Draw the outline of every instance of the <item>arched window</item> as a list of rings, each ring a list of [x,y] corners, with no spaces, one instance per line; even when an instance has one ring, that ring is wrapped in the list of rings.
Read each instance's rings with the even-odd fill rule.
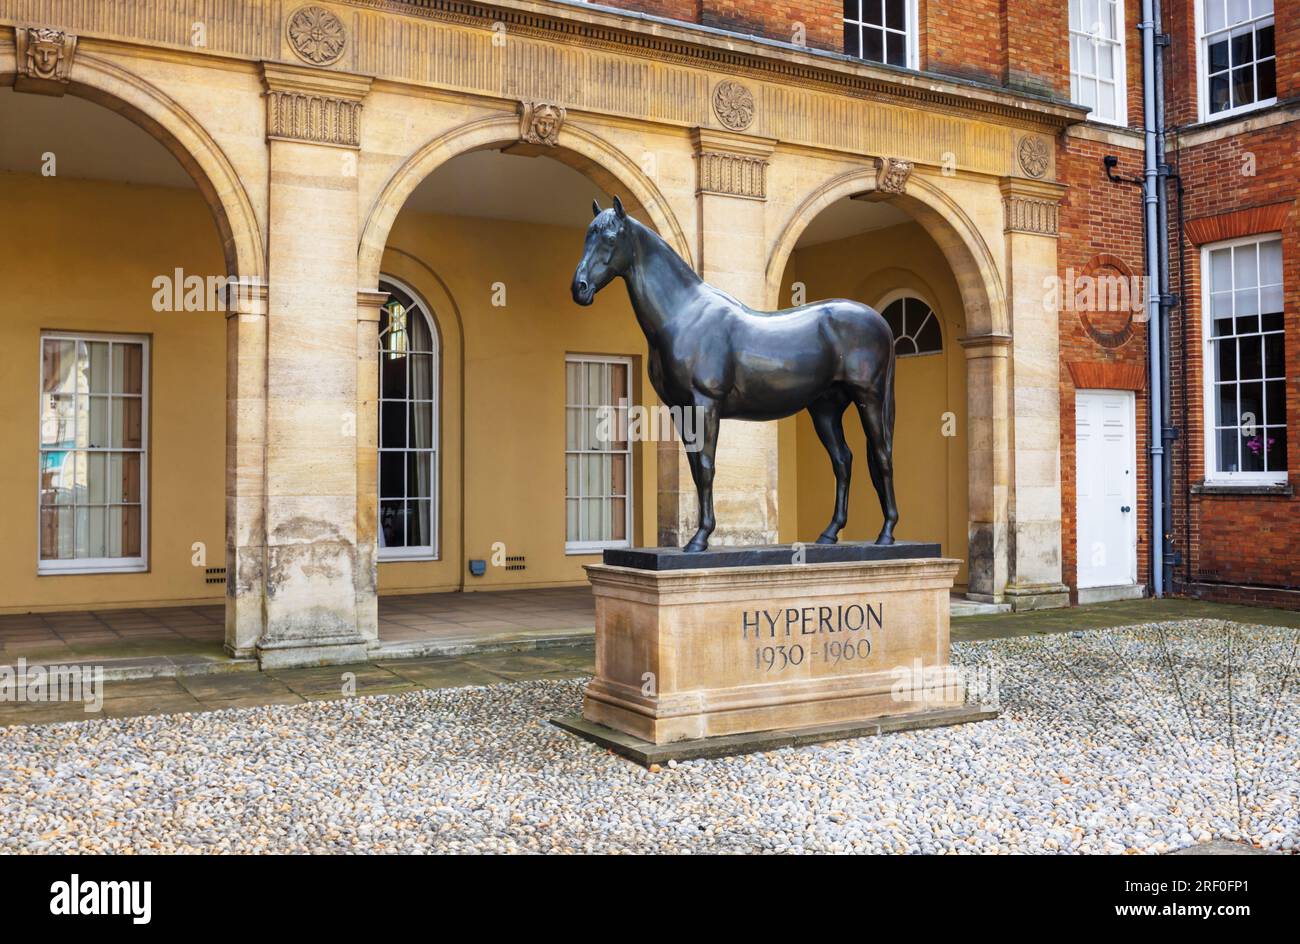
[[[913,296],[904,296],[896,299],[884,307],[882,314],[889,324],[893,333],[896,357],[941,353],[943,349],[941,330],[938,317],[924,301]]]
[[[439,358],[436,332],[427,306],[410,289],[386,277],[380,281],[380,290],[390,294],[380,311],[378,364],[379,378],[379,535],[381,559],[431,559],[437,556],[438,509],[437,486]]]

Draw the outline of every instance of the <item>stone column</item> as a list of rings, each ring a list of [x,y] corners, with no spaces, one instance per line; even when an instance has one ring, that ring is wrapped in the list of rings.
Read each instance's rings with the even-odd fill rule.
[[[378,643],[377,588],[378,558],[377,522],[378,518],[378,408],[379,392],[378,369],[378,330],[382,306],[388,297],[388,292],[362,291],[357,294],[356,347],[357,377],[356,433],[357,509],[356,525],[358,556],[356,599],[359,632],[373,645]]]
[[[750,306],[761,307],[765,301],[766,232],[765,227],[767,165],[775,143],[771,140],[699,128],[692,132],[696,151],[701,277]],[[714,546],[775,543],[778,538],[777,480],[778,472],[778,424],[723,421],[719,436],[714,494],[717,529],[711,542]],[[683,455],[679,449],[677,507],[695,519],[695,493]],[[686,540],[693,532],[693,526],[679,530]]]
[[[264,568],[266,551],[264,474],[266,434],[266,285],[239,280],[228,285],[226,360],[226,567],[225,648],[233,657],[252,657],[263,628],[265,595]]]
[[[1008,288],[1011,336],[1010,361],[1012,417],[1009,569],[1006,596],[1016,610],[1068,605],[1068,590],[1062,582],[1062,503],[1060,465],[1059,323],[1057,306],[1048,303],[1058,276],[1056,242],[1058,236],[1057,207],[1064,187],[1054,183],[1024,179],[1006,179],[1002,184],[1008,269]]]
[[[361,104],[371,80],[344,74],[268,63],[263,66],[267,95],[267,128],[270,145],[269,233],[268,242],[266,521],[265,624],[256,648],[263,667],[363,661],[372,638],[374,584],[371,552],[362,548],[359,484],[373,474],[357,471],[364,418],[357,414],[365,393],[359,385],[357,268],[358,223],[357,158]]]
[[[1009,360],[1011,337],[1003,334],[991,334],[961,339],[967,362],[968,428],[968,597],[981,602],[1002,602],[1008,580],[1008,504],[1010,469],[1008,406],[1009,402]]]

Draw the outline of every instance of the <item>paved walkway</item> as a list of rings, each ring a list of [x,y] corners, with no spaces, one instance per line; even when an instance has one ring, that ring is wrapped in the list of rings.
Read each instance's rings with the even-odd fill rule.
[[[345,698],[360,695],[495,684],[508,681],[573,678],[592,674],[594,650],[590,638],[581,638],[571,645],[536,648],[525,642],[521,650],[413,659],[382,659],[357,665],[258,672],[251,662],[241,671],[105,682],[103,714],[112,717],[199,711]],[[1175,599],[1130,601],[1016,614],[1008,613],[953,619],[954,642],[1107,628],[1153,622],[1202,618],[1300,628],[1300,612]],[[0,726],[85,719],[89,716],[81,703],[0,703]]]

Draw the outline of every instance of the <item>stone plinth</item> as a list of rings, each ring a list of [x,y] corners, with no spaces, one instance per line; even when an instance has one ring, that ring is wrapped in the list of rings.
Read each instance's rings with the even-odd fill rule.
[[[933,545],[918,548],[934,556],[900,559],[791,563],[750,566],[710,566],[688,569],[593,565],[586,567],[596,600],[596,675],[586,690],[583,719],[656,745],[745,734],[846,725],[888,717],[932,715],[964,707],[965,696],[949,671],[949,594],[960,562],[938,557]],[[862,544],[862,556],[889,551]],[[754,549],[735,549],[741,560]]]

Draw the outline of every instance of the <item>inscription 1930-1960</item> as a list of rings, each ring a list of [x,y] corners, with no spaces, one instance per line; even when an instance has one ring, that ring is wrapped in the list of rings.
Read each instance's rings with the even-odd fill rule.
[[[883,604],[850,604],[748,610],[742,613],[742,639],[771,642],[754,649],[755,667],[761,671],[776,671],[818,660],[833,666],[869,658],[872,648],[872,630],[883,630]]]

